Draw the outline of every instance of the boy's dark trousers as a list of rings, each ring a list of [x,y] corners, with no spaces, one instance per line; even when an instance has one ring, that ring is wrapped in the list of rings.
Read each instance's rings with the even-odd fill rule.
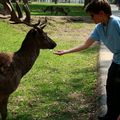
[[[107,95],[107,106],[108,108],[106,116],[108,117],[106,117],[107,119],[105,120],[117,120],[117,118],[120,113],[120,65],[116,64],[113,62],[112,63],[108,71],[108,75],[106,87]]]

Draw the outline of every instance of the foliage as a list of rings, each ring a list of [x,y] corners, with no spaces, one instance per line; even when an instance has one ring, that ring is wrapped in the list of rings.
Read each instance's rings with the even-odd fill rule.
[[[8,120],[89,120],[89,115],[94,108],[93,104],[95,100],[94,93],[97,77],[97,67],[96,69],[98,52],[98,46],[95,45],[89,49],[81,53],[70,54],[63,56],[57,56],[53,54],[53,51],[47,50],[41,50],[41,53],[31,71],[25,76],[23,78],[18,88],[11,96],[9,100],[9,104],[8,108],[9,112],[8,116]],[[51,38],[55,40],[58,45],[55,49],[56,50],[62,49],[66,49],[77,45],[82,43],[87,37],[94,25],[90,23],[76,22],[78,23],[68,22],[65,20],[51,20],[45,30]],[[11,25],[7,23],[0,20],[0,27],[5,29],[0,29],[0,37],[1,35],[0,44],[0,51],[6,52],[7,51],[16,51],[20,46],[24,38],[26,33],[30,28],[26,27],[22,25]]]

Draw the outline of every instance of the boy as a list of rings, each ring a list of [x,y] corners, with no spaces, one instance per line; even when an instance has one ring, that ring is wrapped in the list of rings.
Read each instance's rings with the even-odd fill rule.
[[[120,115],[119,117],[120,111],[120,72],[120,18],[116,17],[117,16],[112,16],[111,8],[110,5],[107,0],[96,0],[92,1],[87,5],[85,9],[86,11],[91,17],[96,24],[97,24],[95,28],[92,32],[88,39],[86,40],[84,44],[80,45],[77,47],[67,50],[63,50],[55,52],[55,54],[60,55],[76,52],[81,51],[91,46],[95,41],[102,42],[107,46],[110,51],[114,54],[113,57],[112,63],[109,69],[108,74],[106,89],[107,93],[107,112],[105,116],[99,117],[99,120],[120,120]]]

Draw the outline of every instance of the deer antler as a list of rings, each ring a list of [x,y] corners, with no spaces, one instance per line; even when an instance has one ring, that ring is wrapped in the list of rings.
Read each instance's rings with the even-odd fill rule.
[[[46,26],[47,22],[47,18],[45,16],[45,19],[42,23],[39,18],[38,23],[33,24],[23,21],[20,22],[23,23],[31,27],[38,28],[38,26],[41,30],[42,29]]]
[[[33,24],[23,21],[21,21],[21,23],[26,24],[28,26],[36,28],[36,27],[40,25],[40,18],[37,23]]]
[[[40,23],[39,27],[42,29],[46,26],[47,22],[47,18],[46,16],[44,22]]]
[[[47,23],[47,18],[45,16],[45,19],[42,23],[40,19],[39,18],[38,23],[33,24],[23,21],[20,22],[24,24],[25,24],[31,27],[43,29],[46,25]]]
[[[21,21],[20,19],[20,21],[16,23],[11,23],[14,24],[24,24],[30,27],[43,29],[46,25],[47,23],[47,18],[45,16],[45,20],[42,22],[41,22],[40,18],[37,23],[34,24],[26,22],[27,21]]]

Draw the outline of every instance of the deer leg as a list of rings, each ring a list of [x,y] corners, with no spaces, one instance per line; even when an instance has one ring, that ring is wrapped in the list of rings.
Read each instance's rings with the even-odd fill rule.
[[[2,119],[2,120],[6,120],[7,116],[7,109],[8,97],[5,97],[0,103],[0,111]]]
[[[18,14],[18,17],[21,18],[23,17],[22,11],[20,5],[19,6],[18,1],[16,1],[16,10]]]
[[[24,22],[30,23],[31,18],[30,15],[30,10],[28,6],[28,4],[24,4],[23,6],[24,12],[25,10],[26,18],[25,17]]]

